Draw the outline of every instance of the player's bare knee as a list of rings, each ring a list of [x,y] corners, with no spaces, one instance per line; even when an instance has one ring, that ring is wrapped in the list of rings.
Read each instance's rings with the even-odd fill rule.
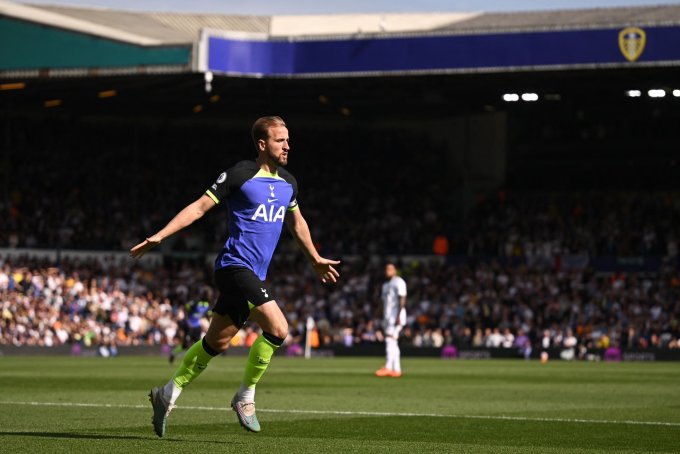
[[[221,354],[229,348],[231,340],[236,332],[235,329],[228,329],[222,331],[218,333],[214,333],[209,330],[205,337],[205,340],[210,348],[215,352]]]
[[[269,328],[265,331],[274,336],[283,340],[287,337],[288,333],[288,322],[284,319],[282,320],[277,320],[277,322],[272,324]]]
[[[277,327],[275,335],[285,340],[288,334],[289,326],[287,321],[284,315],[283,316],[282,312],[280,317],[277,321]]]
[[[216,356],[224,352],[228,348],[229,344],[229,340],[226,340],[217,338],[217,339],[207,335],[201,340],[202,344],[205,351],[212,356]]]
[[[276,346],[280,346],[284,343],[287,333],[283,333],[285,334],[281,336],[279,336],[280,332],[277,334],[266,331],[263,331],[262,335],[268,342]]]
[[[288,334],[288,323],[284,316],[279,317],[274,320],[270,320],[269,326],[262,330],[269,334],[281,339],[281,344]]]
[[[222,353],[227,350],[230,344],[230,339],[221,339],[217,341],[216,349],[221,353]]]
[[[251,317],[261,328],[265,332],[277,338],[284,339],[288,336],[288,323],[285,317],[274,300],[273,300],[255,309],[251,315]]]

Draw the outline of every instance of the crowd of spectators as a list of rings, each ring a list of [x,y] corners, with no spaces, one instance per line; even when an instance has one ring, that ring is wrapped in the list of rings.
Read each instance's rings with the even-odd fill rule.
[[[474,256],[511,257],[521,257],[532,263],[540,261],[541,256],[551,258],[563,255],[610,256],[664,256],[674,258],[678,256],[680,215],[680,193],[671,191],[659,192],[580,192],[551,194],[543,192],[523,194],[517,194],[500,191],[493,197],[484,197],[479,200],[469,217],[462,240],[454,243],[453,253]]]
[[[298,199],[319,250],[328,257],[343,259],[342,280],[336,286],[321,286],[285,233],[270,272],[272,286],[291,323],[291,342],[301,341],[307,316],[316,319],[319,345],[372,343],[382,339],[379,294],[382,266],[374,257],[432,254],[434,240],[444,238],[449,259],[404,262],[402,269],[409,288],[409,315],[403,342],[417,346],[499,347],[520,349],[557,347],[590,349],[615,345],[626,347],[678,348],[680,311],[678,260],[680,213],[680,192],[519,192],[504,190],[478,199],[464,217],[438,145],[422,134],[392,129],[389,133],[355,127],[349,135],[341,129],[322,132],[292,128],[290,170],[301,184]],[[7,140],[2,171],[8,177],[0,203],[0,248],[93,249],[123,251],[163,226],[178,210],[201,195],[223,169],[241,159],[254,158],[246,126],[226,128],[192,126],[186,130],[164,123],[148,125],[149,129],[119,127],[115,136],[109,123],[70,125],[52,121],[39,125],[41,134],[19,129]],[[33,259],[0,260],[0,343],[20,345],[158,345],[176,342],[188,302],[214,299],[210,267],[203,264],[205,254],[217,252],[226,238],[226,212],[220,205],[197,224],[162,243],[161,252],[190,252],[194,261],[170,259],[161,267],[147,267],[117,259],[51,262]],[[588,270],[588,258],[607,256],[664,257],[667,264],[643,274],[602,274]],[[575,266],[559,266],[569,257]]]
[[[448,254],[495,257],[521,257],[533,265],[560,255],[615,256],[678,256],[680,232],[680,192],[546,192],[520,193],[507,189],[478,199],[464,217],[453,182],[446,176],[447,163],[438,145],[425,135],[412,132],[353,129],[351,133],[299,129],[293,125],[289,170],[299,178],[299,201],[319,247],[325,254],[432,254],[434,239],[439,236],[447,238]],[[40,124],[41,134],[17,130],[8,149],[6,198],[0,199],[0,223],[0,247],[124,250],[163,226],[178,211],[203,193],[224,168],[238,161],[255,157],[246,127],[187,129],[158,126],[143,133],[121,128],[118,135],[110,135],[111,125],[90,125],[79,129],[56,123]],[[226,231],[226,212],[221,206],[196,225],[164,245],[166,250],[212,252],[224,242]]]
[[[62,261],[58,267],[46,260],[20,260],[20,265],[7,261],[0,268],[0,307],[2,320],[0,324],[0,344],[49,346],[67,344],[119,346],[124,345],[152,345],[172,342],[178,334],[178,323],[185,317],[183,303],[190,297],[209,296],[209,288],[202,284],[205,280],[204,270],[200,267],[180,266],[172,269],[158,268],[153,271],[136,266],[120,266],[114,258],[104,260]]]
[[[407,345],[430,347],[453,345],[459,348],[483,347],[512,348],[523,351],[559,347],[592,349],[613,346],[633,348],[680,348],[680,274],[675,267],[663,268],[657,276],[623,275],[600,276],[586,271],[551,271],[483,264],[463,266],[451,266],[438,262],[413,261],[402,265],[403,275],[408,285],[408,323],[404,330],[403,342]],[[189,262],[171,262],[159,267],[144,268],[137,262],[111,260],[63,261],[57,266],[44,260],[5,260],[0,267],[0,344],[51,346],[65,344],[89,346],[157,345],[176,343],[187,302],[213,299],[209,266]],[[332,287],[318,283],[310,266],[301,258],[277,258],[270,272],[272,288],[290,323],[289,342],[302,342],[307,316],[315,319],[321,347],[336,344],[349,346],[382,341],[382,322],[379,288],[383,281],[381,265],[358,259],[342,265],[342,281]],[[235,342],[244,341],[247,335],[244,331]]]
[[[201,196],[223,170],[243,159],[255,159],[255,154],[247,126],[234,129],[187,130],[158,126],[156,130],[136,134],[122,127],[118,135],[110,135],[110,125],[91,125],[71,133],[73,127],[47,123],[40,126],[41,134],[16,132],[9,154],[8,197],[0,200],[0,229],[0,247],[111,250],[125,250],[142,238],[158,230],[186,205]],[[289,170],[298,178],[300,206],[313,229],[314,238],[325,253],[430,253],[434,236],[445,231],[443,210],[437,209],[447,200],[447,192],[435,188],[442,182],[432,176],[442,176],[430,141],[423,135],[397,132],[389,134],[361,132],[346,135],[342,130],[325,134],[292,128]],[[209,213],[200,223],[168,242],[164,247],[177,251],[216,251],[226,239],[226,210],[221,206]],[[417,169],[412,168],[414,150],[418,150]],[[68,134],[79,134],[77,140]]]

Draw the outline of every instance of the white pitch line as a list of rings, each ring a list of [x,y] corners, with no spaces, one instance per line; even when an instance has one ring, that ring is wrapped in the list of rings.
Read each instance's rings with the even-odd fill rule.
[[[442,418],[488,420],[535,422],[549,422],[587,424],[613,424],[659,426],[680,427],[680,422],[645,421],[627,420],[598,420],[586,419],[552,418],[494,415],[473,415],[426,413],[396,412],[356,411],[281,409],[258,409],[259,412],[268,413],[303,414],[326,415],[357,416],[413,417],[423,417]],[[60,402],[15,401],[0,401],[0,405],[8,405],[68,407],[111,408],[148,409],[149,405],[116,404],[94,403]],[[176,409],[185,410],[218,411],[231,411],[231,408],[221,407],[197,406],[177,406]]]

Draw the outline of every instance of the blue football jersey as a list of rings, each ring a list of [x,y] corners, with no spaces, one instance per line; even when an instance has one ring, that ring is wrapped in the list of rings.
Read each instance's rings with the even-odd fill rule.
[[[261,170],[255,161],[241,161],[231,168],[220,174],[215,183],[205,193],[218,204],[226,199],[228,203],[229,220],[228,221],[229,235],[215,262],[215,270],[229,266],[238,266],[250,269],[262,280],[266,279],[267,270],[280,236],[286,212],[297,210],[297,182],[291,174],[281,167],[274,174]]]
[[[197,328],[201,327],[201,321],[206,315],[210,309],[210,304],[206,301],[201,301],[194,303],[187,303],[185,306],[186,314],[186,322],[189,327],[193,328]]]

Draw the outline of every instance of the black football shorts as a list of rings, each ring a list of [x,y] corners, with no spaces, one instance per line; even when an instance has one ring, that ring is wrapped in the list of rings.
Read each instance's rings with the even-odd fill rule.
[[[221,315],[228,315],[237,327],[243,326],[248,319],[252,308],[258,306],[275,299],[271,292],[266,285],[252,270],[243,267],[230,266],[215,270],[214,276],[219,295],[213,311]]]

